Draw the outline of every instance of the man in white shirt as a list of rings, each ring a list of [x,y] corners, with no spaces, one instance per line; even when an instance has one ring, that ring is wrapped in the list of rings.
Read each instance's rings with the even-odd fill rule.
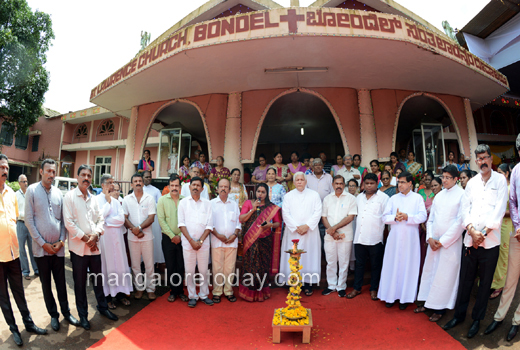
[[[152,224],[152,231],[154,238],[154,263],[159,265],[161,272],[165,267],[165,261],[164,254],[162,248],[162,232],[160,224],[157,215],[155,215],[154,220]],[[154,199],[156,206],[162,195],[161,191],[151,184],[152,179],[152,175],[150,171],[147,170],[142,173],[143,175],[143,183],[144,181],[143,191],[149,195]]]
[[[430,317],[430,321],[437,322],[444,314],[447,309],[453,309],[456,301],[459,280],[463,230],[461,223],[460,207],[464,190],[456,185],[459,175],[456,165],[448,165],[443,170],[442,180],[444,189],[435,196],[427,224],[427,235],[426,239],[429,245],[426,256],[417,301],[425,301],[424,307],[418,307],[414,312],[424,312],[427,308],[435,310],[434,314]]]
[[[190,184],[191,183],[186,183],[182,185],[181,191],[181,195],[184,197],[188,197],[191,195]],[[200,170],[198,167],[194,166],[194,167],[190,168],[190,173],[191,179],[195,178],[196,177],[200,177]],[[202,192],[200,193],[200,197],[209,200],[209,188],[208,184],[205,183]]]
[[[323,200],[322,215],[322,220],[326,229],[326,235],[324,239],[324,248],[327,262],[327,266],[326,270],[328,287],[323,290],[322,295],[328,295],[334,291],[337,291],[339,297],[346,297],[346,283],[347,277],[353,238],[353,228],[351,223],[357,214],[356,198],[349,193],[344,191],[345,187],[344,178],[340,175],[335,175],[333,181],[335,193],[329,195]],[[338,263],[339,265],[339,277],[338,274]]]
[[[348,183],[350,179],[355,179],[358,181],[362,180],[361,179],[361,175],[358,169],[356,169],[352,167],[353,163],[352,155],[348,154],[343,157],[345,167],[340,169],[336,175],[341,175],[343,176],[345,180],[345,184],[349,184]]]
[[[492,158],[489,146],[481,143],[475,150],[476,162],[481,172],[467,183],[461,205],[462,217],[462,225],[467,231],[464,241],[465,246],[455,310],[454,318],[444,326],[445,330],[451,329],[465,319],[471,293],[477,273],[480,279],[475,306],[472,312],[473,323],[468,332],[467,337],[472,338],[478,333],[481,320],[485,317],[493,277],[499,254],[501,238],[500,226],[507,207],[508,191],[507,182],[504,176],[492,170]]]
[[[239,221],[240,211],[236,202],[228,199],[231,182],[226,178],[222,178],[218,184],[218,190],[219,196],[211,201],[213,221],[213,230],[211,236],[211,248],[213,275],[213,302],[220,303],[223,289],[225,297],[231,302],[235,302],[237,298],[233,295],[233,291],[230,276],[235,270],[238,242],[237,238],[242,226]]]
[[[189,298],[188,306],[194,308],[199,298],[207,305],[211,306],[214,304],[212,300],[208,298],[209,292],[209,279],[208,270],[210,247],[210,243],[208,237],[213,228],[213,223],[211,203],[208,200],[201,197],[204,182],[202,178],[198,177],[193,177],[190,183],[190,196],[180,201],[178,209],[178,225],[183,235],[182,238],[183,254]],[[199,293],[196,292],[195,278],[195,267],[198,266],[199,273],[202,277],[202,281]]]
[[[413,177],[408,171],[398,175],[399,193],[393,196],[388,200],[383,216],[384,223],[392,226],[388,237],[384,255],[379,289],[377,297],[386,303],[386,307],[392,307],[397,300],[399,300],[401,310],[405,310],[409,304],[416,300],[419,275],[420,255],[419,225],[426,221],[427,216],[423,198],[418,194],[412,191],[413,185]]]
[[[143,191],[144,183],[141,173],[135,173],[131,178],[132,194],[125,196],[123,203],[123,209],[125,216],[125,226],[129,229],[128,236],[129,249],[133,272],[135,280],[135,285],[137,290],[134,295],[134,298],[141,299],[145,289],[150,300],[156,299],[153,277],[154,267],[154,247],[153,242],[154,238],[151,225],[153,223],[156,212],[156,205],[154,199]],[[145,277],[141,272],[141,258],[145,266]]]
[[[358,214],[356,218],[356,226],[354,242],[356,257],[354,286],[354,290],[347,295],[347,298],[351,299],[360,294],[363,281],[366,262],[370,260],[371,270],[370,296],[372,300],[378,300],[377,295],[379,284],[384,251],[383,240],[384,227],[383,218],[384,211],[389,198],[385,193],[377,190],[378,182],[377,174],[369,173],[364,177],[364,192],[359,194],[356,199]]]
[[[104,233],[104,220],[96,198],[89,193],[88,188],[91,184],[92,176],[92,168],[87,165],[81,165],[78,170],[78,186],[66,194],[63,200],[63,216],[68,235],[68,242],[73,273],[75,298],[81,326],[87,330],[91,329],[88,319],[88,308],[86,288],[89,275],[94,277],[94,291],[98,303],[97,308],[100,314],[115,321],[119,318],[109,310],[103,289],[101,258],[98,243],[100,235]]]
[[[26,243],[29,253],[29,257],[35,276],[39,275],[38,268],[34,258],[32,247],[32,242],[30,234],[25,224],[25,212],[24,208],[25,204],[25,196],[28,185],[28,181],[26,176],[22,174],[18,178],[18,182],[20,186],[19,190],[15,192],[18,204],[19,215],[18,215],[16,228],[19,247],[19,257],[21,266],[22,274],[25,279],[30,280],[30,272],[29,263],[26,250]]]
[[[291,249],[293,245],[292,240],[299,239],[299,248],[308,252],[301,255],[301,264],[303,268],[301,271],[304,293],[310,297],[313,293],[311,285],[319,283],[321,276],[321,244],[318,228],[318,224],[321,218],[322,210],[322,203],[319,195],[316,191],[306,188],[306,179],[303,172],[298,172],[294,174],[293,181],[296,189],[288,193],[284,198],[282,210],[283,218],[285,225],[285,232],[282,240],[280,266],[280,275],[287,281],[291,273],[288,259],[288,255],[285,251]]]

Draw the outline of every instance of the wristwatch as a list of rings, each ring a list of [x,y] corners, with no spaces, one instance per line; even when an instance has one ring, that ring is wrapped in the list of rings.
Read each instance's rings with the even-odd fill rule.
[[[139,225],[138,227],[140,232],[141,231],[142,233],[142,227]]]
[[[199,238],[199,243],[203,244],[204,242],[204,240],[200,239]]]

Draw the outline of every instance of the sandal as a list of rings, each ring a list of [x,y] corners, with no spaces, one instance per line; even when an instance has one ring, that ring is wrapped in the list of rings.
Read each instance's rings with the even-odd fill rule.
[[[429,321],[434,322],[436,322],[441,319],[443,315],[441,314],[434,313],[429,319]]]
[[[237,301],[236,297],[232,294],[233,295],[226,295],[226,299],[227,298],[229,302],[235,302]]]
[[[355,297],[360,294],[361,294],[361,291],[358,291],[354,289],[355,290],[351,291],[348,295],[345,296],[349,299],[351,299]]]
[[[504,288],[499,288],[501,289],[497,289],[491,294],[489,298],[490,300],[493,299],[497,298],[502,293],[503,289]]]
[[[108,304],[108,308],[111,309],[116,309],[116,305],[112,302],[109,302]]]
[[[128,306],[130,306],[131,303],[130,302],[127,298],[122,298],[120,301],[123,305]]]
[[[421,313],[426,311],[426,308],[423,306],[419,307],[418,306],[415,310],[414,308],[414,313]]]
[[[169,295],[169,297],[167,299],[168,302],[174,302],[176,299],[175,295]]]
[[[181,301],[186,302],[190,301],[189,300],[189,299],[186,295],[182,294],[179,295],[179,296],[181,300]]]
[[[220,303],[221,301],[221,297],[219,296],[213,296],[213,299],[212,299],[214,303]]]
[[[313,294],[313,290],[310,288],[305,288],[304,291],[305,295],[308,296],[312,296]]]
[[[379,300],[379,298],[377,296],[377,291],[371,291],[370,293],[371,299],[375,301]]]

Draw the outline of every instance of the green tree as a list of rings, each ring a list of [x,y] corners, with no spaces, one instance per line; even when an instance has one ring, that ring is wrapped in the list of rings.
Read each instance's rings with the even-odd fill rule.
[[[7,130],[19,134],[26,134],[29,127],[33,125],[43,113],[42,107],[45,93],[48,89],[49,81],[49,74],[43,66],[46,62],[46,54],[54,36],[51,19],[48,14],[38,11],[33,12],[25,0],[0,0],[0,120],[2,120],[2,128],[7,126]]]

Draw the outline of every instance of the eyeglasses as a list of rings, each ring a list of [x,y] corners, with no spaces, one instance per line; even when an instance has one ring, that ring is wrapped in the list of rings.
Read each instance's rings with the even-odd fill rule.
[[[483,156],[485,157],[481,157],[477,158],[477,162],[481,163],[482,162],[486,160],[487,159],[491,158],[491,156]]]
[[[391,179],[387,177],[383,177],[382,180],[385,181],[385,180],[389,180]]]
[[[409,182],[403,181],[397,181],[398,184],[406,184]]]
[[[19,183],[28,183],[28,181],[19,181]]]
[[[447,180],[451,180],[454,178],[450,176],[442,176],[441,179]]]

